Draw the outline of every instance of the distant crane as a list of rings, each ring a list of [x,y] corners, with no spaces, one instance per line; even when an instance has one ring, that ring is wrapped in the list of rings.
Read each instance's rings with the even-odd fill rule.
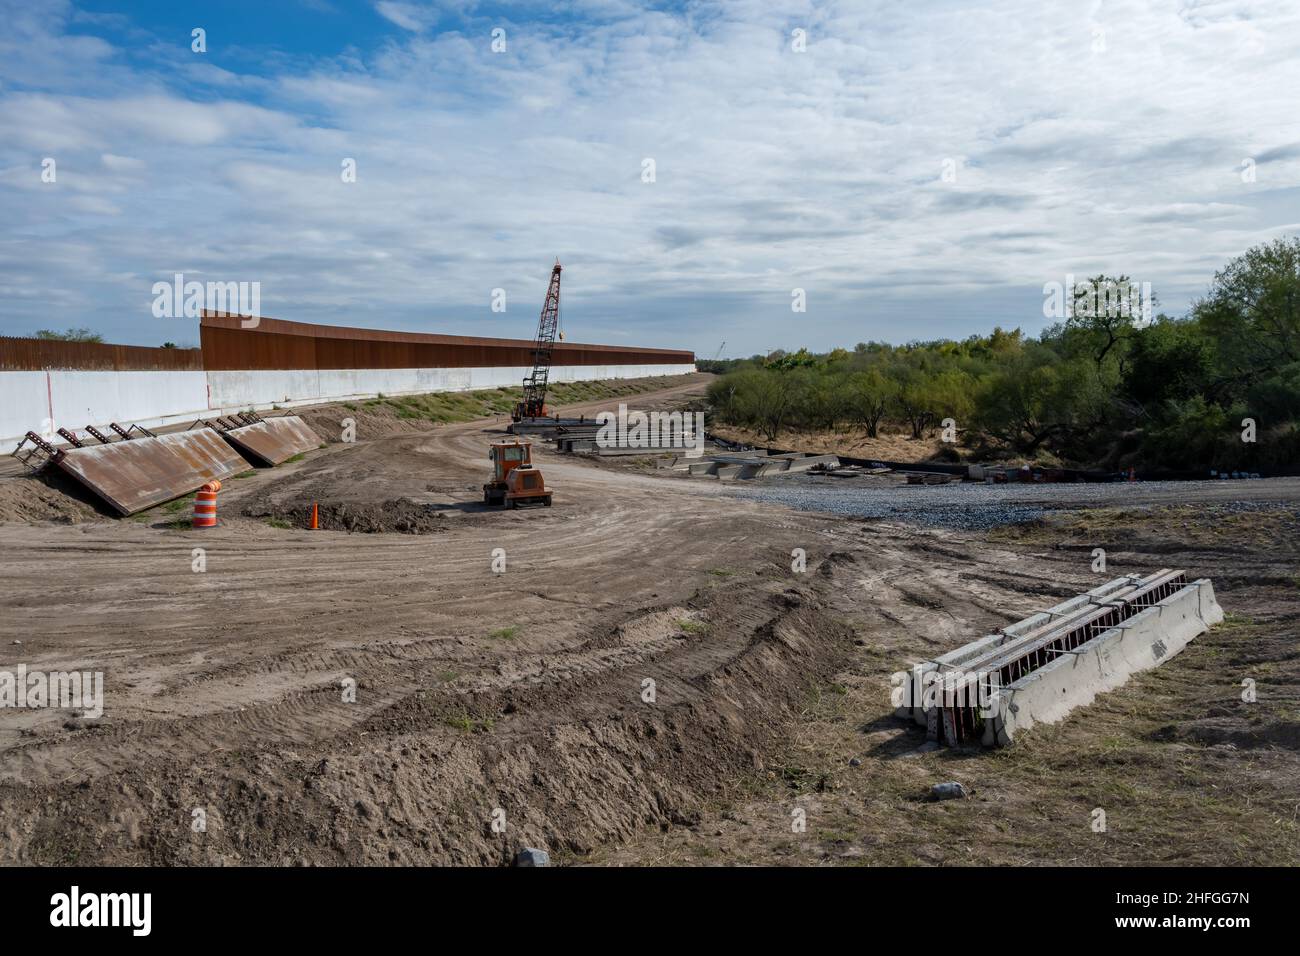
[[[546,417],[548,413],[545,403],[554,347],[559,323],[560,286],[562,266],[557,259],[552,271],[546,298],[540,315],[538,328],[533,350],[533,367],[531,372],[523,381],[523,400],[516,405],[512,420],[517,421],[528,418]]]
[[[713,361],[718,361],[724,349],[726,344],[725,339],[721,344],[719,348],[716,353]]]

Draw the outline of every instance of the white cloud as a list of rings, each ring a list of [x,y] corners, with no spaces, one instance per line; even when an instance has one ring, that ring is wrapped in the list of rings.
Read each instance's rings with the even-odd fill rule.
[[[413,3],[401,2],[397,0],[377,0],[374,7],[380,15],[403,29],[413,32],[422,32],[437,16],[431,16],[432,11]]]
[[[630,14],[622,2],[582,4],[582,20],[479,20],[472,4],[455,11],[456,32],[434,33],[435,7],[385,3],[379,12],[405,30],[374,51],[239,70],[230,61],[155,74],[128,67],[101,41],[65,47],[58,26],[24,19],[24,84],[0,88],[0,199],[7,209],[6,235],[29,253],[0,260],[0,285],[59,287],[59,303],[98,303],[114,337],[153,340],[157,323],[139,313],[149,298],[127,282],[191,270],[262,282],[265,311],[288,318],[529,336],[553,256],[566,261],[565,309],[571,338],[678,344],[712,355],[722,337],[740,350],[979,332],[995,322],[1039,328],[1042,282],[1106,269],[1153,282],[1165,306],[1179,310],[1224,260],[1300,218],[1300,137],[1292,101],[1300,79],[1300,20],[1286,3],[1107,3],[1101,6],[998,0],[983,5],[753,1]],[[10,333],[35,326],[40,301],[25,295],[0,323]],[[810,312],[791,323],[790,288],[806,288]],[[59,184],[40,183],[40,157],[59,158]],[[508,313],[488,311],[493,287],[508,289]],[[492,53],[490,30],[507,29],[508,51]],[[807,52],[790,49],[793,28],[807,30]],[[343,159],[357,161],[357,182],[340,181]],[[643,159],[656,161],[656,182],[641,182]],[[1248,157],[1257,157],[1254,183],[1240,175]]]

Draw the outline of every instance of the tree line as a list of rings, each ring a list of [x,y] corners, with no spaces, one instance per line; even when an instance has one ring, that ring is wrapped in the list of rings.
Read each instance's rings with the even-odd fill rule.
[[[1143,315],[1127,305],[1137,300],[1130,277],[1100,275],[1074,288],[1064,319],[1034,337],[997,327],[991,334],[898,345],[870,341],[818,355],[803,349],[746,359],[696,363],[701,369],[723,373],[708,389],[713,414],[720,421],[756,430],[772,442],[782,430],[855,430],[872,439],[888,427],[919,439],[932,436],[946,418],[954,421],[960,443],[981,457],[1018,457],[1105,469],[1252,469],[1300,465],[1300,237],[1254,247],[1226,264],[1186,316]]]

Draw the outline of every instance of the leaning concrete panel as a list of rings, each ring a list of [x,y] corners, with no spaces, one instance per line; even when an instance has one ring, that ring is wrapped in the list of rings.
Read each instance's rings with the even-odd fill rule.
[[[129,515],[194,491],[212,479],[222,479],[248,469],[250,465],[210,428],[65,450],[57,465],[124,515]]]
[[[297,454],[318,448],[322,442],[319,437],[299,416],[283,416],[228,430],[223,433],[224,437],[250,460],[272,466],[280,464]]]

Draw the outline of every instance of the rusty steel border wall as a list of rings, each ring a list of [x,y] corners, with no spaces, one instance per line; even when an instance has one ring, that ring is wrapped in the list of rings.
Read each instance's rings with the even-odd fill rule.
[[[253,328],[243,327],[250,320],[219,313],[205,313],[199,325],[204,367],[210,371],[245,370],[309,370],[526,367],[532,364],[533,342],[526,340],[414,333],[331,326],[261,318]],[[693,365],[695,355],[691,351],[570,343],[556,343],[552,362],[557,366],[624,365]]]
[[[532,341],[349,328],[262,318],[253,323],[238,316],[205,311],[200,321],[200,349],[173,349],[0,337],[0,441],[17,441],[30,430],[57,442],[57,428],[84,429],[114,422],[157,427],[229,411],[283,408],[368,397],[520,386],[533,361]],[[691,351],[558,342],[553,353],[552,382],[675,375],[696,371]]]

